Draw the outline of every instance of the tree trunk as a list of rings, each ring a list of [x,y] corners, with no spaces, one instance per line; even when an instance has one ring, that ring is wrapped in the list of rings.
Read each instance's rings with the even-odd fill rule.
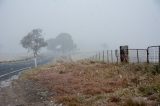
[[[34,55],[35,68],[37,68],[37,52],[35,50]]]
[[[35,55],[34,60],[35,64],[35,68],[37,68],[37,57]]]

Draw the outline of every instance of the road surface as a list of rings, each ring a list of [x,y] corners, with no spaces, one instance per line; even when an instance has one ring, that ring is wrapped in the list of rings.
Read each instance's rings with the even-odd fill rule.
[[[0,77],[0,81],[2,81],[9,78],[14,75],[18,74],[19,72],[19,71],[15,73],[11,73],[14,71],[18,71],[16,70],[24,71],[22,70],[28,67],[32,67],[30,68],[34,67],[34,59],[28,59],[30,60],[25,60],[14,62],[8,62],[0,63],[0,76],[2,76],[4,77]],[[52,58],[54,57],[38,57],[37,60],[37,64],[40,65],[46,64],[54,59]],[[12,74],[7,74],[10,73]],[[4,74],[5,76],[3,76]]]

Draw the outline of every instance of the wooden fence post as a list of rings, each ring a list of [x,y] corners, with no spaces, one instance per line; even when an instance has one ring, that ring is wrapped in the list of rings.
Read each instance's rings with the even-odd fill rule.
[[[95,56],[95,61],[97,61],[97,53]]]
[[[147,48],[147,62],[149,65],[149,48]]]
[[[115,50],[115,55],[117,59],[117,65],[118,63],[118,50]]]
[[[109,51],[107,49],[107,63],[109,63]]]
[[[94,61],[94,56],[92,56],[92,61]]]
[[[101,58],[100,57],[100,51],[99,54],[99,62]]]
[[[139,64],[139,53],[137,48],[137,61]]]
[[[111,58],[113,64],[113,51],[111,49]]]
[[[103,52],[103,63],[104,61],[104,50]]]

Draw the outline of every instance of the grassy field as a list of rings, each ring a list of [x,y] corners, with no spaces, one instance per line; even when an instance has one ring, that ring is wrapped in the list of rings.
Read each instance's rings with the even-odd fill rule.
[[[82,61],[78,62],[72,62],[68,63],[60,62],[56,64],[43,67],[25,72],[20,79],[22,81],[29,81],[35,83],[30,88],[30,92],[33,92],[33,88],[36,93],[32,95],[32,102],[35,98],[39,99],[40,98],[46,100],[55,102],[57,104],[61,104],[65,106],[157,106],[160,101],[160,81],[159,66],[157,69],[154,65],[142,64],[106,64],[98,62],[88,61]],[[36,85],[39,89],[35,91]]]

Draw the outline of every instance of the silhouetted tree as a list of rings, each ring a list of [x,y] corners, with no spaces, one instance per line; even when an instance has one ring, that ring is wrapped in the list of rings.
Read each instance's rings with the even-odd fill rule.
[[[72,51],[76,49],[76,44],[74,44],[73,40],[71,35],[67,33],[63,33],[59,34],[55,39],[50,39],[47,41],[48,45],[48,49],[53,51],[57,51],[65,53],[68,52]]]
[[[35,67],[37,63],[36,64],[36,59],[37,55],[41,48],[47,46],[47,44],[42,36],[42,30],[40,29],[33,29],[32,31],[27,34],[27,35],[22,38],[21,42],[22,46],[26,49],[28,49],[29,52],[30,50],[34,52],[33,53],[35,58]]]

